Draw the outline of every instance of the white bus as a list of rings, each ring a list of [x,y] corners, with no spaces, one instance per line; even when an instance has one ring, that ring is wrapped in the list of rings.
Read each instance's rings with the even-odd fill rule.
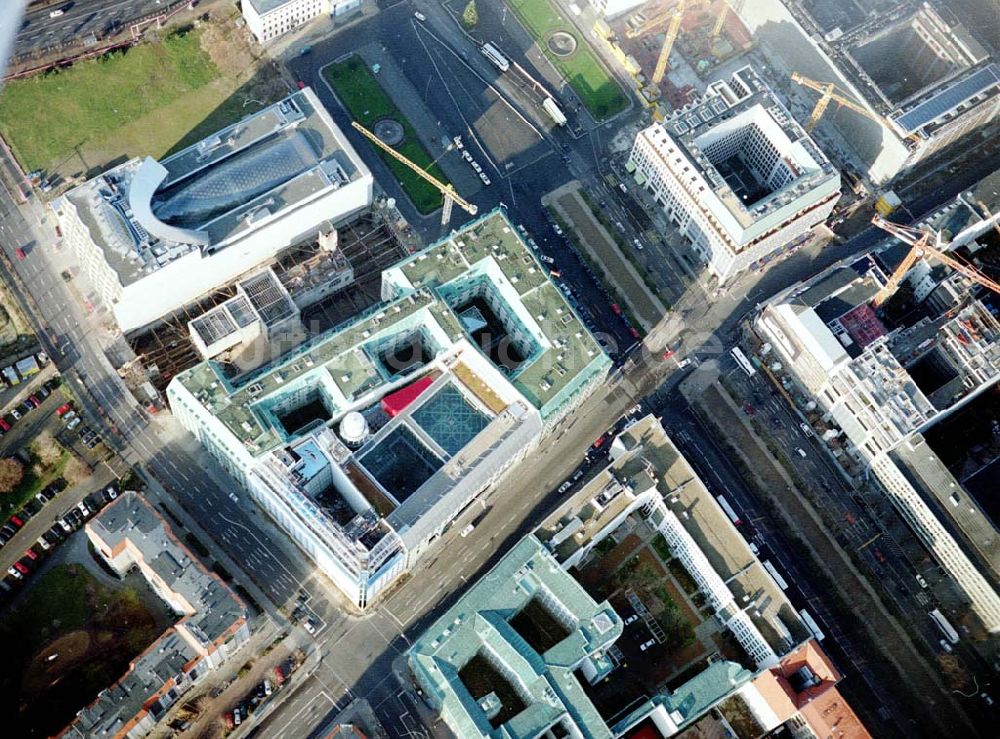
[[[502,72],[508,71],[510,67],[509,61],[492,43],[486,42],[480,49],[482,54]]]
[[[782,590],[787,590],[789,586],[787,582],[770,561],[764,560],[762,564],[764,568],[776,583]]]
[[[825,634],[820,629],[811,615],[807,610],[803,609],[800,612],[800,616],[807,627],[817,641],[821,641],[825,638]]]
[[[749,360],[739,347],[734,347],[730,353],[740,368],[746,373],[748,377],[753,377],[756,373],[756,371]]]
[[[943,614],[937,608],[929,613],[930,618],[933,620],[947,640],[952,644],[959,643],[959,636],[957,632]]]
[[[739,526],[742,522],[740,518],[724,496],[720,495],[717,496],[717,500],[724,511],[733,523],[735,525]]]

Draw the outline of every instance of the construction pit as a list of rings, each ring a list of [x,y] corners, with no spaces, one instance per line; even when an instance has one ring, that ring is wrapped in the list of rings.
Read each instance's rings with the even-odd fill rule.
[[[608,22],[599,21],[595,30],[609,43],[619,60],[633,76],[642,95],[650,104],[659,102],[667,113],[691,102],[701,91],[693,84],[676,80],[676,75],[669,75],[671,67],[667,66],[668,73],[657,85],[651,82],[678,4],[672,0],[659,0],[644,4],[637,12],[621,16]],[[676,63],[678,54],[702,82],[707,80],[718,66],[745,53],[751,46],[751,34],[724,0],[688,3],[670,54]]]

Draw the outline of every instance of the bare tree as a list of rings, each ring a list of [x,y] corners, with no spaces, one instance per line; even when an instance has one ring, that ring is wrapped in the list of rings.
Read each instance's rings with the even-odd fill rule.
[[[64,451],[62,447],[50,431],[46,429],[39,434],[31,445],[31,449],[38,461],[44,468],[48,468],[52,467],[58,463],[62,456]]]
[[[91,468],[77,457],[72,457],[67,464],[64,473],[64,477],[70,485],[77,485],[87,480],[92,473]]]
[[[0,461],[0,493],[9,493],[16,489],[23,479],[24,475],[23,465],[17,459],[11,458],[2,458]]]

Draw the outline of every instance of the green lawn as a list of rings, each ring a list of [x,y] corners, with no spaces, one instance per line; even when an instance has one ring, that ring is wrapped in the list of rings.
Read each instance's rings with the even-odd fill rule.
[[[24,466],[24,476],[20,484],[8,494],[3,496],[0,502],[0,518],[6,518],[19,509],[46,486],[61,477],[71,456],[70,452],[64,449],[59,461],[51,467],[42,471],[42,475],[36,475],[32,469],[37,461],[32,454],[32,462]]]
[[[404,140],[396,150],[443,182],[448,182],[445,175],[419,140],[412,126],[385,91],[362,59],[355,55],[345,60],[327,66],[322,70],[324,77],[353,118],[370,130],[378,120],[391,117],[404,127]],[[396,178],[419,212],[425,215],[441,207],[442,199],[437,189],[385,152],[379,149],[378,153]]]
[[[221,73],[201,47],[198,31],[168,36],[162,42],[146,44],[73,65],[69,68],[6,83],[0,95],[0,130],[26,170],[43,169],[54,171],[69,165],[78,170],[102,165],[119,155],[144,153],[159,156],[206,119],[226,99],[227,91],[214,91],[210,100],[200,100],[201,94]],[[170,105],[183,100],[184,105]]]
[[[610,77],[588,45],[586,40],[549,0],[506,0],[535,39],[538,45],[555,66],[561,71],[593,117],[598,120],[604,120],[623,110],[629,102],[617,83]],[[546,41],[554,31],[563,31],[572,35],[577,40],[577,47],[573,55],[562,57],[551,54]]]

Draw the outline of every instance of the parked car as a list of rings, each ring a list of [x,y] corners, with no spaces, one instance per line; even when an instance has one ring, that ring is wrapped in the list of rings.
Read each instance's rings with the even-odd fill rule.
[[[56,411],[57,416],[62,417],[66,415],[71,412],[71,406],[68,402],[59,407]]]
[[[28,401],[36,408],[41,407],[41,400],[37,396],[33,394],[28,397]]]
[[[22,415],[16,407],[11,409],[10,414],[14,419],[15,421],[21,419]]]
[[[29,412],[33,410],[37,407],[30,399],[26,399],[21,403],[20,408],[25,412]]]
[[[656,644],[656,639],[651,639],[639,645],[640,651],[645,651],[652,647]]]
[[[9,523],[13,525],[17,529],[21,529],[24,525],[24,521],[17,515],[12,515],[9,520]]]
[[[43,399],[47,398],[51,393],[51,392],[45,385],[41,385],[36,391],[36,395]]]
[[[43,537],[45,536],[40,536],[36,541],[36,545],[42,549],[47,551],[51,548],[51,544]]]
[[[16,256],[19,261],[24,261],[26,258],[26,254],[23,248],[18,247],[15,251]],[[58,11],[53,11],[60,15],[62,14],[62,10]]]
[[[314,624],[310,618],[306,618],[302,623],[303,626],[307,632],[311,635],[316,635],[316,628]]]
[[[72,430],[75,428],[81,423],[81,420],[78,416],[70,421],[67,425],[68,430]]]
[[[17,571],[24,575],[30,574],[30,570],[20,561],[16,561],[13,566]]]
[[[0,417],[0,429],[4,432],[11,430],[11,424],[4,419]]]
[[[118,496],[118,492],[113,486],[109,486],[106,490],[106,495],[108,500],[115,500]]]
[[[14,577],[19,580],[23,579],[23,574],[13,566],[8,569],[8,573]]]
[[[634,614],[634,613],[624,619],[623,624],[626,626],[636,622],[639,618],[638,614]]]
[[[37,560],[39,555],[32,549],[30,548],[25,551],[25,556],[32,560]]]

